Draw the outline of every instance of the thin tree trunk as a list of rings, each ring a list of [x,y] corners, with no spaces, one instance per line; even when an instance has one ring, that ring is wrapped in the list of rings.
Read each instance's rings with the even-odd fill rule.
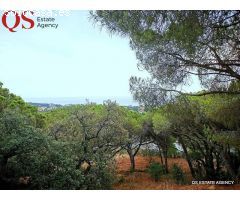
[[[192,177],[195,178],[195,172],[191,162],[191,160],[186,147],[181,137],[179,135],[179,141],[183,149],[184,153],[186,157],[186,159],[188,163],[191,173]]]
[[[168,162],[167,151],[167,147],[164,151],[164,155],[165,165],[165,169],[166,173],[169,173],[168,166]]]
[[[159,153],[160,158],[161,162],[162,166],[163,164],[163,160],[162,153],[160,145],[158,145]]]
[[[131,154],[128,156],[130,156],[130,160],[131,164],[130,171],[133,172],[135,171],[135,156]]]
[[[160,150],[159,154],[162,166],[164,163],[163,162],[163,158],[162,153]]]
[[[2,159],[0,159],[0,176],[3,177],[4,176],[6,172],[6,168],[8,160],[9,159],[5,156],[2,156]]]
[[[131,151],[133,150],[127,150],[128,155],[129,155],[131,167],[130,165],[130,172],[134,172],[135,170],[135,156],[133,152]]]
[[[232,166],[231,157],[227,148],[225,147],[223,151],[223,158],[224,160],[229,173],[237,180],[234,181],[238,181],[237,179],[237,175],[234,170],[234,167]]]

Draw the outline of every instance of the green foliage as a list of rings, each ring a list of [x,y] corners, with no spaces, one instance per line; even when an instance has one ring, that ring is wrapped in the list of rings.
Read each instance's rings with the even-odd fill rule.
[[[174,180],[175,180],[177,184],[185,184],[186,182],[186,178],[185,174],[181,168],[182,167],[180,167],[176,164],[174,164],[171,170],[172,175]]]
[[[10,177],[12,184],[18,185],[18,179],[21,177],[30,177],[29,187],[36,189],[74,189],[81,188],[83,184],[82,172],[80,170],[76,170],[76,166],[74,158],[71,154],[71,150],[67,151],[65,146],[60,143],[54,143],[47,137],[43,134],[41,130],[34,127],[30,124],[31,121],[25,116],[15,111],[8,110],[0,115],[0,153],[1,161],[2,163],[4,158],[7,159],[5,164],[1,164],[1,172],[0,183],[8,177]]]
[[[26,123],[24,117],[16,113],[4,113],[0,119],[1,130],[0,139],[0,155],[8,158],[7,167],[7,171],[2,172],[0,176],[10,176],[13,181],[14,179],[17,186],[19,177],[30,177],[29,188],[36,189],[107,189],[111,187],[112,179],[111,171],[107,169],[107,164],[100,155],[94,155],[99,159],[95,158],[95,164],[86,175],[80,168],[76,168],[76,152],[72,149],[72,145],[68,143],[59,141],[55,141],[43,134],[38,130]]]
[[[76,106],[68,107],[40,115],[34,107],[30,106],[21,99],[10,93],[7,89],[3,89],[1,84],[0,90],[1,94],[0,103],[1,107],[0,118],[0,188],[15,189],[23,187],[19,182],[20,179],[26,179],[28,183],[25,183],[24,188],[33,189],[110,189],[113,182],[113,171],[110,166],[111,158],[115,142],[120,141],[119,137],[115,137],[121,133],[116,122],[120,122],[118,115],[118,107],[109,102],[101,106],[91,104],[84,106]],[[88,170],[84,169],[78,161],[82,159],[88,161],[91,166]],[[61,133],[58,133],[59,129]]]
[[[154,129],[156,132],[167,131],[169,130],[170,124],[170,123],[167,118],[164,114],[164,110],[162,109],[157,109],[159,110],[155,111],[152,118]]]
[[[138,67],[149,72],[150,78],[144,79],[134,76],[130,78],[130,89],[136,101],[150,108],[158,108],[147,115],[148,127],[146,132],[151,133],[151,137],[163,149],[171,145],[174,140],[181,144],[193,176],[197,174],[208,179],[216,179],[222,170],[226,169],[231,176],[240,179],[238,170],[240,165],[239,142],[240,119],[239,84],[240,77],[239,70],[239,32],[240,28],[239,17],[239,11],[215,11],[92,11],[91,14],[94,21],[105,27],[112,33],[120,34],[129,38],[131,47],[136,53],[138,61]],[[194,94],[189,94],[177,89],[190,84],[193,77],[198,79],[204,90]],[[196,95],[191,98],[187,95]]]
[[[70,151],[62,150],[64,146],[60,144],[52,144],[51,141],[47,141],[48,143],[38,147],[32,151],[25,154],[21,154],[9,160],[8,166],[14,173],[14,177],[31,177],[29,186],[27,187],[34,189],[84,189],[86,186],[84,182],[85,178],[81,170],[76,168],[76,164],[74,158],[70,153]]]
[[[94,21],[104,27],[112,33],[120,34],[129,38],[131,47],[136,53],[138,61],[138,67],[148,72],[151,77],[146,79],[140,78],[134,76],[130,78],[130,90],[138,102],[150,106],[155,106],[164,105],[184,91],[177,91],[176,88],[182,88],[183,85],[188,85],[192,82],[192,77],[197,78],[202,86],[207,89],[201,93],[211,94],[222,93],[239,95],[239,84],[240,76],[238,68],[239,57],[238,56],[238,49],[239,33],[240,27],[238,11],[171,11],[92,11],[91,16]],[[227,62],[231,59],[231,64]]]
[[[136,133],[140,133],[142,128],[143,120],[143,115],[135,111],[130,110],[126,109],[124,110],[123,119],[124,127],[129,131],[127,132]]]
[[[195,50],[195,45],[193,44],[196,44],[200,36],[203,34],[204,28],[197,14],[197,12],[193,12],[183,13],[179,12],[176,17],[176,21],[172,22],[169,27],[165,34],[166,40],[169,40],[174,41],[179,44],[182,48],[186,49],[190,54],[194,52]]]
[[[11,110],[7,110],[0,114],[0,153],[0,154],[12,156],[26,152],[30,151],[41,144],[44,140],[44,138],[41,133],[41,131],[35,128],[31,125],[31,120],[17,111]]]
[[[0,112],[2,112],[6,109],[7,110],[15,110],[20,112],[26,116],[28,117],[31,122],[32,125],[37,127],[40,128],[44,127],[45,125],[44,117],[42,114],[38,113],[37,108],[28,104],[29,103],[24,102],[22,98],[11,93],[10,93],[8,89],[4,88],[3,89],[3,85],[0,81]]]
[[[114,181],[114,172],[113,157],[121,150],[126,150],[130,157],[134,158],[139,150],[144,154],[152,156],[160,153],[153,150],[141,150],[142,143],[151,140],[158,145],[165,157],[175,156],[179,153],[175,146],[176,142],[185,147],[184,153],[196,174],[196,177],[213,180],[230,179],[237,179],[240,163],[239,152],[240,148],[239,133],[239,96],[215,95],[196,97],[190,97],[180,96],[172,102],[142,114],[117,105],[116,103],[108,101],[101,105],[91,104],[63,107],[42,114],[37,112],[37,109],[27,104],[19,97],[12,94],[0,84],[0,187],[19,188],[19,178],[27,177],[28,181],[25,188],[32,189],[110,189]],[[156,182],[165,174],[165,167],[157,163],[151,163],[147,171]],[[174,179],[178,184],[184,184],[186,180],[185,174],[179,166],[174,165],[171,171]]]
[[[201,109],[206,115],[209,118],[214,122],[222,126],[231,130],[235,130],[239,128],[240,120],[239,116],[240,112],[239,113],[240,107],[239,109],[240,101],[239,96],[219,95],[207,95],[209,96],[197,97],[190,97],[189,99],[193,102],[199,103],[198,104]]]
[[[51,128],[53,124],[55,124],[63,121],[69,117],[73,111],[81,108],[83,106],[79,105],[69,105],[71,106],[66,106],[54,109],[43,113],[45,119],[46,129]]]
[[[176,140],[173,136],[172,138],[171,136],[168,149],[168,157],[172,157],[173,158],[177,157],[181,157],[181,155],[179,151],[176,147],[176,142],[175,144]]]
[[[153,164],[152,162],[148,168],[148,171],[150,175],[155,181],[159,181],[161,177],[161,176],[165,174],[165,167],[159,163],[153,162]]]
[[[217,95],[207,95],[209,96],[197,97],[193,97],[189,98],[192,103],[197,103],[202,113],[204,113],[208,121],[208,126],[214,126],[215,130],[208,130],[208,132],[212,132],[211,135],[211,139],[223,144],[228,145],[226,144],[232,145],[239,148],[240,143],[239,138],[237,135],[237,131],[239,130],[240,118],[240,101],[239,96]],[[219,130],[218,134],[214,134],[217,128]]]

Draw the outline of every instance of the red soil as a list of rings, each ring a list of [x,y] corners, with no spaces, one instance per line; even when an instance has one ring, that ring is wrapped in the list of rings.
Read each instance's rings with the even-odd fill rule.
[[[133,190],[173,190],[171,189],[178,190],[215,190],[213,189],[220,190],[236,190],[240,189],[240,185],[190,185],[192,184],[184,185],[176,185],[170,175],[163,176],[160,181],[156,182],[151,178],[149,174],[145,171],[151,161],[155,161],[160,162],[159,158],[155,157],[149,158],[151,157],[136,156],[136,172],[132,173],[129,172],[130,167],[130,163],[128,155],[118,155],[116,158],[118,177],[120,181],[114,185],[114,189]],[[187,175],[189,181],[191,184],[191,177],[189,168],[187,163],[185,159],[179,158],[168,158],[169,165],[169,169],[175,163],[179,165]]]

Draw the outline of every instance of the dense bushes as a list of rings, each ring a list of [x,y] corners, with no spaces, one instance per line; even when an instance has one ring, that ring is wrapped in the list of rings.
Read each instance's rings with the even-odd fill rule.
[[[53,141],[40,130],[31,125],[27,117],[15,111],[6,111],[1,113],[0,120],[0,163],[0,181],[2,185],[11,185],[12,189],[20,187],[19,178],[29,177],[25,185],[26,188],[39,189],[73,189],[80,188],[82,179],[80,170],[76,170],[76,165],[73,157],[63,144]]]
[[[113,171],[110,164],[112,156],[118,151],[118,146],[114,146],[120,141],[119,137],[114,137],[114,133],[120,135],[116,121],[119,122],[118,117],[119,108],[116,104],[109,102],[103,105],[99,105],[91,104],[83,106],[69,106],[43,115],[37,112],[37,108],[31,106],[26,103],[19,97],[12,94],[0,84],[0,188],[9,189],[19,189],[23,188],[28,189],[110,189],[113,182]],[[87,163],[87,169],[82,168],[83,163]]]
[[[134,158],[139,151],[150,158],[150,165],[147,171],[154,180],[158,181],[169,172],[167,158],[179,156],[179,151],[183,151],[194,180],[237,180],[239,176],[238,170],[240,165],[239,138],[236,131],[232,131],[238,127],[231,126],[231,130],[220,121],[215,122],[213,117],[209,118],[214,98],[208,99],[208,106],[193,99],[181,99],[160,109],[155,111],[157,114],[152,122],[153,111],[149,111],[146,115],[134,112],[121,107],[110,101],[106,102],[102,105],[90,104],[78,106],[68,106],[63,109],[57,109],[42,115],[18,97],[9,93],[8,90],[2,88],[0,83],[0,188],[11,189],[22,188],[24,180],[24,188],[30,189],[110,189],[114,180],[113,173],[114,166],[111,164],[114,156],[125,149],[131,158],[132,173],[136,164]],[[179,184],[186,183],[186,176],[179,166],[173,165],[170,176]],[[163,165],[156,163],[151,163],[155,156],[159,156]],[[141,149],[142,145],[150,144],[148,148]],[[85,163],[86,168],[82,167]],[[236,116],[232,118],[237,120]],[[175,148],[177,143],[179,147]],[[155,148],[152,143],[156,144]]]
[[[100,158],[95,158],[95,163],[87,173],[77,165],[77,154],[73,151],[74,145],[66,142],[53,140],[50,136],[30,124],[27,118],[19,113],[12,111],[6,111],[0,115],[0,173],[0,187],[7,189],[18,189],[23,187],[27,189],[111,189],[112,177],[111,170],[107,168],[107,163],[100,159],[101,155],[94,155]],[[28,179],[23,185],[18,181],[22,179]]]
[[[179,184],[185,184],[186,182],[186,178],[184,173],[182,169],[176,164],[174,164],[171,170],[172,176],[176,183]]]
[[[148,171],[150,175],[155,181],[159,181],[161,177],[161,176],[165,174],[165,167],[159,163],[153,162],[153,164],[152,162],[148,168]]]
[[[152,163],[151,163],[147,170],[151,177],[152,178],[156,181],[159,181],[163,175],[166,175],[165,166],[160,164],[161,163],[154,162]],[[185,174],[181,168],[176,164],[174,164],[171,169],[171,173],[170,175],[177,184],[186,184],[186,178]]]

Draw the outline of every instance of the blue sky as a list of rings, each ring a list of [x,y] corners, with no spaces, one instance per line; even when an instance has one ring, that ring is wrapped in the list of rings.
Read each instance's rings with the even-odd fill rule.
[[[99,97],[103,98],[126,98],[131,99],[131,95],[129,91],[129,79],[132,75],[146,77],[146,72],[140,72],[137,68],[137,61],[135,57],[135,53],[130,49],[128,40],[115,35],[111,36],[104,30],[101,31],[99,27],[93,25],[92,21],[89,21],[89,16],[88,11],[71,11],[70,16],[64,17],[57,17],[56,22],[60,26],[56,29],[45,29],[35,28],[31,30],[20,30],[15,33],[11,33],[1,27],[0,33],[1,37],[0,53],[1,57],[0,76],[0,81],[15,94],[19,95],[27,100],[31,99],[50,98],[70,97],[93,98]]]

